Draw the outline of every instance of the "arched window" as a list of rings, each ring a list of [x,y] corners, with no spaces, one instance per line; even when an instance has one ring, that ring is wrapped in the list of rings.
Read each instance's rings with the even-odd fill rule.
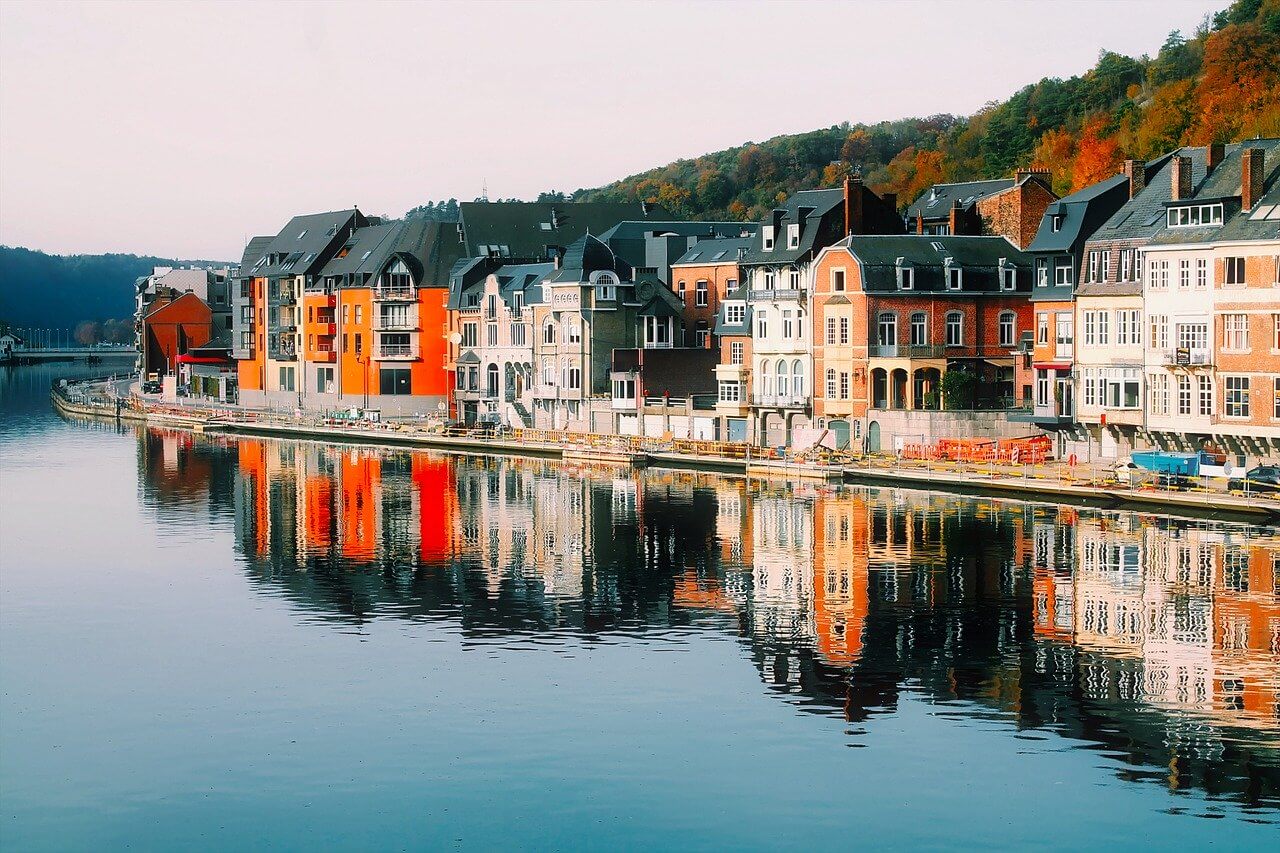
[[[1016,333],[1016,314],[1012,311],[1003,311],[999,316],[999,340],[1000,346],[1007,347],[1011,347],[1015,345]]]
[[[946,313],[945,320],[946,346],[963,346],[964,342],[963,329],[963,317],[962,312],[956,311]]]
[[[618,283],[616,278],[611,272],[600,272],[596,280],[596,285],[601,287],[610,286],[614,286]]]
[[[556,344],[556,326],[553,320],[549,319],[544,326],[544,331],[543,340],[544,344]]]
[[[828,368],[826,372],[825,385],[825,396],[829,399],[835,399],[836,395],[836,370]]]
[[[877,334],[877,341],[880,346],[893,347],[897,346],[897,315],[892,312],[883,312],[878,315]]]
[[[496,363],[490,363],[487,368],[487,392],[489,397],[497,397],[499,388],[499,369]]]
[[[776,364],[777,380],[777,392],[779,396],[787,396],[789,392],[788,364],[785,360],[779,359]]]
[[[771,396],[773,393],[773,380],[770,362],[766,361],[761,364],[761,394],[765,396]]]
[[[927,315],[923,311],[913,312],[910,318],[910,344],[913,346],[926,346],[928,341]]]
[[[792,378],[793,394],[798,397],[804,396],[805,392],[805,382],[804,369],[801,360],[797,359],[792,362]]]

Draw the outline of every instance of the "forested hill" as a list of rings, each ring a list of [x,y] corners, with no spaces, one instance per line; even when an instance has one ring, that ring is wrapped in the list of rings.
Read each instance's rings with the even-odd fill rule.
[[[868,125],[847,123],[807,133],[789,135],[672,163],[600,188],[575,192],[570,198],[603,201],[650,200],[690,217],[761,219],[782,200],[799,189],[836,185],[855,167],[875,190],[896,192],[903,207],[933,183],[1009,176],[1016,167],[1031,165],[1047,168],[1060,195],[1116,173],[1125,158],[1151,159],[1181,145],[1240,140],[1256,136],[1280,136],[1280,0],[1239,0],[1191,33],[1172,32],[1156,57],[1132,58],[1104,50],[1095,66],[1079,77],[1041,80],[969,117],[941,115]]]
[[[17,327],[73,328],[82,321],[132,318],[134,310],[134,282],[140,276],[150,274],[154,266],[225,265],[207,261],[177,260],[127,254],[83,255],[59,256],[23,248],[0,246],[0,322]]]

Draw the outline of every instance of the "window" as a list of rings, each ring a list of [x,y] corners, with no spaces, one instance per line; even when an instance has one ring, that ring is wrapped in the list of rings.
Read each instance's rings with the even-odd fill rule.
[[[549,319],[544,326],[543,343],[548,345],[556,343],[556,326],[553,320]]]
[[[891,312],[883,312],[878,315],[877,330],[877,343],[883,347],[895,347],[897,343],[897,315]]]
[[[805,381],[803,365],[799,358],[792,362],[793,395],[797,397],[801,397],[805,395]]]
[[[668,317],[664,318],[651,316],[642,317],[644,328],[644,347],[649,348],[665,348],[673,345],[673,318]]]
[[[498,328],[496,323],[490,323],[486,325],[486,331],[487,345],[492,347],[498,345]]]
[[[458,367],[456,371],[455,389],[460,390],[465,390],[466,386],[466,370],[462,367]]]
[[[1059,357],[1071,357],[1073,353],[1074,329],[1074,316],[1068,312],[1058,312],[1055,319],[1055,354]]]
[[[736,325],[742,323],[745,318],[745,305],[738,303],[731,303],[726,305],[725,310],[725,320],[726,324]]]
[[[1273,326],[1272,350],[1280,350],[1280,314],[1272,314]]]
[[[840,331],[840,344],[848,344],[850,341],[850,321],[848,317],[842,317],[839,319]]]
[[[1280,377],[1273,377],[1273,413],[1272,418],[1280,421]]]
[[[1141,337],[1140,312],[1136,309],[1121,309],[1116,312],[1117,324],[1117,331],[1116,344],[1121,345],[1141,345]]]
[[[756,315],[756,338],[763,338],[767,337],[768,328],[767,321],[767,316],[762,312]]]
[[[1213,204],[1171,207],[1167,210],[1167,226],[1171,228],[1188,227],[1207,225],[1220,225],[1223,221],[1223,204],[1218,202]]]
[[[555,369],[553,359],[544,359],[542,363],[542,384],[548,386],[553,386],[555,383]]]
[[[565,372],[565,387],[571,390],[580,390],[582,386],[581,379],[581,368],[576,366],[569,366]]]
[[[291,392],[295,390],[295,368],[283,366],[279,368],[279,390]]]
[[[837,385],[836,372],[833,368],[826,371],[825,386],[825,396],[829,399],[835,399],[837,394]]]
[[[999,345],[1006,347],[1013,347],[1016,336],[1016,315],[1011,311],[1005,311],[1000,314],[998,323],[999,333]]]
[[[581,325],[576,317],[571,316],[565,319],[566,343],[581,343]]]
[[[800,239],[800,225],[797,223],[790,223],[787,228],[788,238],[788,249],[795,249],[799,247]]]
[[[465,348],[474,348],[477,344],[477,323],[463,323],[461,346]]]
[[[794,331],[792,314],[791,310],[783,310],[782,315],[782,335],[784,339],[791,339],[794,335]]]
[[[730,343],[730,364],[735,365],[741,365],[744,361],[744,342],[735,341]]]
[[[703,327],[695,331],[695,347],[704,349],[707,348],[709,337],[709,331]]]
[[[1189,289],[1191,285],[1191,269],[1189,260],[1183,259],[1179,261],[1179,289]]]
[[[1169,284],[1169,261],[1164,260],[1153,262],[1150,267],[1150,279],[1149,286],[1153,289],[1166,289]]]
[[[1153,415],[1168,415],[1169,399],[1168,374],[1159,373],[1149,376],[1149,385],[1151,392],[1150,408]]]
[[[1037,258],[1035,262],[1035,278],[1036,286],[1041,287],[1047,287],[1049,284],[1049,259],[1045,258]]]
[[[344,325],[348,324],[350,321],[350,305],[343,305],[342,310],[342,321]]]
[[[1225,413],[1226,417],[1245,418],[1250,417],[1250,381],[1248,376],[1225,376],[1224,381],[1224,397]]]
[[[361,325],[363,321],[362,319],[363,313],[363,306],[356,304],[354,312],[354,321],[356,325]]]
[[[1073,284],[1074,280],[1074,266],[1070,257],[1060,257],[1055,259],[1054,266],[1055,285],[1062,286],[1069,286]]]
[[[999,270],[1000,272],[1000,286],[1002,290],[1011,291],[1016,289],[1016,267],[1008,263],[1005,259],[1001,259]]]
[[[242,331],[240,348],[244,350],[253,350],[254,346],[254,333],[251,331]]]
[[[772,251],[774,247],[775,235],[774,226],[765,226],[761,228],[762,238],[762,249],[765,251]]]
[[[1213,389],[1212,380],[1210,376],[1201,373],[1198,377],[1198,414],[1201,416],[1210,416],[1213,412]]]
[[[635,400],[635,387],[636,383],[634,379],[616,379],[612,381],[613,397],[619,400]]]
[[[828,317],[826,320],[826,343],[833,346],[836,342],[836,317]]]
[[[952,290],[960,290],[962,287],[962,269],[951,264],[950,259],[948,259],[945,267],[946,277],[947,289]]]
[[[380,394],[399,396],[411,394],[411,373],[409,368],[385,368],[380,371]]]
[[[1248,331],[1248,315],[1241,313],[1224,314],[1223,350],[1232,351],[1245,351],[1249,350]]]
[[[1206,349],[1208,342],[1208,325],[1203,323],[1180,323],[1175,325],[1175,333],[1177,341],[1177,347],[1191,349]]]
[[[850,395],[850,376],[848,372],[840,372],[840,399],[849,399]]]
[[[776,286],[776,271],[771,269],[763,271],[763,288],[766,290],[773,290]]]
[[[945,324],[946,346],[963,346],[963,317],[961,312],[955,311],[946,314],[945,319]]]
[[[1103,407],[1115,409],[1136,409],[1141,407],[1141,377],[1139,371],[1133,368],[1102,369],[1099,379],[1100,389],[1098,404]]]
[[[927,316],[924,311],[913,312],[910,318],[910,342],[912,346],[924,346],[928,344],[927,321]]]
[[[677,291],[682,301],[684,301],[687,288],[685,281],[682,280],[678,282]]]
[[[910,290],[914,289],[914,267],[899,265],[896,269],[898,287],[903,290]]]
[[[1100,280],[1099,277],[1101,269],[1102,250],[1090,250],[1087,255],[1086,282],[1095,282]]]
[[[788,269],[788,281],[790,289],[795,290],[800,290],[800,281],[801,275],[799,269],[793,267]]]
[[[1167,315],[1151,315],[1150,320],[1150,329],[1149,346],[1153,349],[1158,349],[1162,350],[1168,348],[1168,319]]]
[[[728,402],[737,403],[742,400],[741,383],[734,381],[720,381],[718,388],[718,399],[722,402]]]
[[[1051,383],[1048,375],[1043,372],[1039,372],[1036,382],[1036,406],[1045,407],[1049,405],[1050,397],[1050,389]]]
[[[845,270],[841,268],[831,270],[831,288],[833,292],[843,292],[845,289]]]
[[[1192,396],[1191,378],[1187,373],[1182,373],[1177,376],[1178,391],[1177,394],[1177,411],[1178,415],[1191,415],[1193,403]]]
[[[704,280],[700,280],[696,282],[695,291],[695,303],[696,307],[707,307],[709,303],[708,281]]]
[[[241,306],[241,323],[244,325],[252,325],[254,321],[254,306],[250,305]]]
[[[1138,251],[1135,249],[1121,249],[1119,253],[1119,260],[1118,281],[1134,281],[1139,280],[1137,264],[1137,257]]]
[[[1049,324],[1047,312],[1039,312],[1037,315],[1037,344],[1046,345],[1049,340]]]
[[[510,326],[511,342],[512,346],[526,346],[526,325],[522,323],[515,323]]]
[[[362,334],[356,333],[354,336],[354,352],[356,356],[360,356],[363,351],[363,341]]]
[[[1196,258],[1196,274],[1195,287],[1199,289],[1203,289],[1207,288],[1208,282],[1208,266],[1206,258]]]
[[[777,394],[781,397],[787,397],[789,388],[789,364],[784,360],[779,360],[776,365],[777,383]]]
[[[1242,257],[1229,257],[1224,259],[1225,274],[1224,283],[1229,286],[1243,286],[1245,283],[1245,259]]]

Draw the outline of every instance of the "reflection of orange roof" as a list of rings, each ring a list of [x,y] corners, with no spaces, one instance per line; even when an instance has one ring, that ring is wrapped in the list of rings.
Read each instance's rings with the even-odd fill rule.
[[[724,594],[717,581],[701,579],[693,571],[689,571],[675,580],[673,595],[673,603],[679,606],[697,609],[714,610],[733,614],[737,612],[733,604]]]

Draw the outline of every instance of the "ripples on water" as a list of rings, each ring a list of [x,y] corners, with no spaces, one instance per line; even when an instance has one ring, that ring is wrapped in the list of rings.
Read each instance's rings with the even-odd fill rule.
[[[1274,831],[1280,797],[1280,536],[1271,528],[900,491],[770,484],[693,473],[595,468],[516,459],[489,460],[310,443],[226,439],[54,419],[35,385],[3,388],[4,525],[19,531],[3,539],[5,821],[25,846],[73,846],[107,827],[110,843],[215,845],[271,838],[284,846],[445,843],[557,846],[789,846],[861,838],[910,846],[1115,844],[1121,837],[1248,844]],[[421,822],[382,809],[424,810]]]

